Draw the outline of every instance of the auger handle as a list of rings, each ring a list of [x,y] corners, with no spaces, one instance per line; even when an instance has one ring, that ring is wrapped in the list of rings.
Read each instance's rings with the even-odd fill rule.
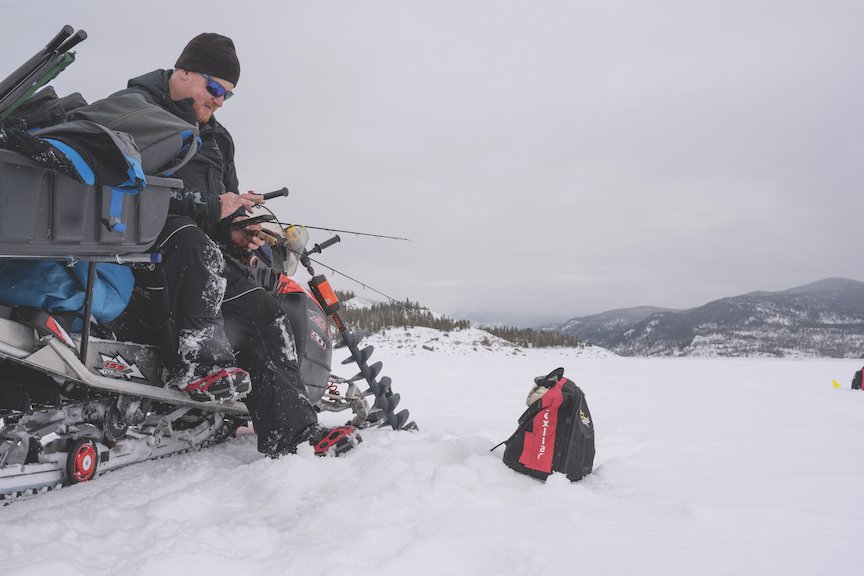
[[[269,200],[278,197],[286,197],[289,195],[289,191],[287,187],[283,187],[282,189],[264,194],[262,195],[265,200]]]
[[[341,241],[341,238],[337,235],[332,237],[319,244],[316,243],[312,249],[307,251],[308,254],[319,254],[325,249]]]

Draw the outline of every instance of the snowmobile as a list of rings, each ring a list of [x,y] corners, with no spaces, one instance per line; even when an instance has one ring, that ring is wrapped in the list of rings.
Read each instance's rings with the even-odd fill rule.
[[[202,402],[164,386],[159,350],[153,345],[117,340],[111,331],[91,321],[98,263],[108,262],[136,267],[159,266],[160,254],[147,252],[163,227],[172,190],[183,188],[180,179],[147,176],[147,186],[135,195],[124,195],[119,215],[115,194],[107,187],[76,182],[16,152],[0,149],[0,262],[16,260],[45,261],[87,264],[85,299],[80,310],[53,314],[39,308],[0,306],[0,501],[88,480],[112,469],[225,441],[250,420],[242,401]],[[362,332],[350,332],[338,314],[340,302],[324,276],[315,275],[310,256],[338,241],[338,236],[307,251],[308,233],[298,227],[271,226],[263,233],[272,248],[260,263],[249,263],[276,280],[271,284],[294,332],[301,372],[311,400],[320,411],[353,410],[352,424],[359,427],[388,426],[394,429],[416,429],[406,410],[395,411],[400,396],[391,392],[389,377],[378,378],[382,363],[367,364],[373,347],[359,348]],[[7,110],[3,105],[27,98],[21,86],[35,86],[34,71],[56,73],[58,55],[87,36],[80,32],[72,37],[69,26],[29,62],[0,84],[0,119]],[[361,371],[350,380],[331,375],[332,347],[328,318],[334,323],[351,355],[344,363],[356,362]],[[312,277],[307,291],[289,276],[301,262]],[[268,196],[288,194],[286,188]],[[71,331],[77,320],[81,332]],[[124,227],[114,226],[120,218]]]

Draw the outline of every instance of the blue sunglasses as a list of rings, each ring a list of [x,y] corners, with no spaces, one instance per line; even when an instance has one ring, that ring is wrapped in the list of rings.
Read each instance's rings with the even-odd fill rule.
[[[223,96],[226,101],[235,95],[232,91],[227,90],[217,81],[207,74],[201,73],[203,77],[207,80],[206,89],[215,99]]]

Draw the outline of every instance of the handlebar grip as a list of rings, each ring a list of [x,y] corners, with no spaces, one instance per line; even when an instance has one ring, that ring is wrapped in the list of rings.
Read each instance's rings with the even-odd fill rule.
[[[333,237],[321,243],[316,245],[322,250],[331,246],[341,241],[341,239],[338,235],[334,235]]]
[[[265,200],[269,200],[273,198],[280,197],[286,197],[289,195],[289,191],[287,187],[283,187],[282,189],[272,192],[266,193],[262,195]]]
[[[332,237],[319,244],[315,244],[311,251],[310,249],[308,253],[321,253],[321,251],[341,241],[341,238],[337,235]]]

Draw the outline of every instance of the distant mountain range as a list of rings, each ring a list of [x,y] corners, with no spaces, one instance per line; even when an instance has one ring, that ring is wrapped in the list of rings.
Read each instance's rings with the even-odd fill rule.
[[[864,358],[864,282],[840,278],[832,278],[780,292],[756,292],[717,300],[693,309],[675,310],[644,306],[610,311],[571,319],[556,328],[584,342],[604,347],[624,356],[747,356]]]

